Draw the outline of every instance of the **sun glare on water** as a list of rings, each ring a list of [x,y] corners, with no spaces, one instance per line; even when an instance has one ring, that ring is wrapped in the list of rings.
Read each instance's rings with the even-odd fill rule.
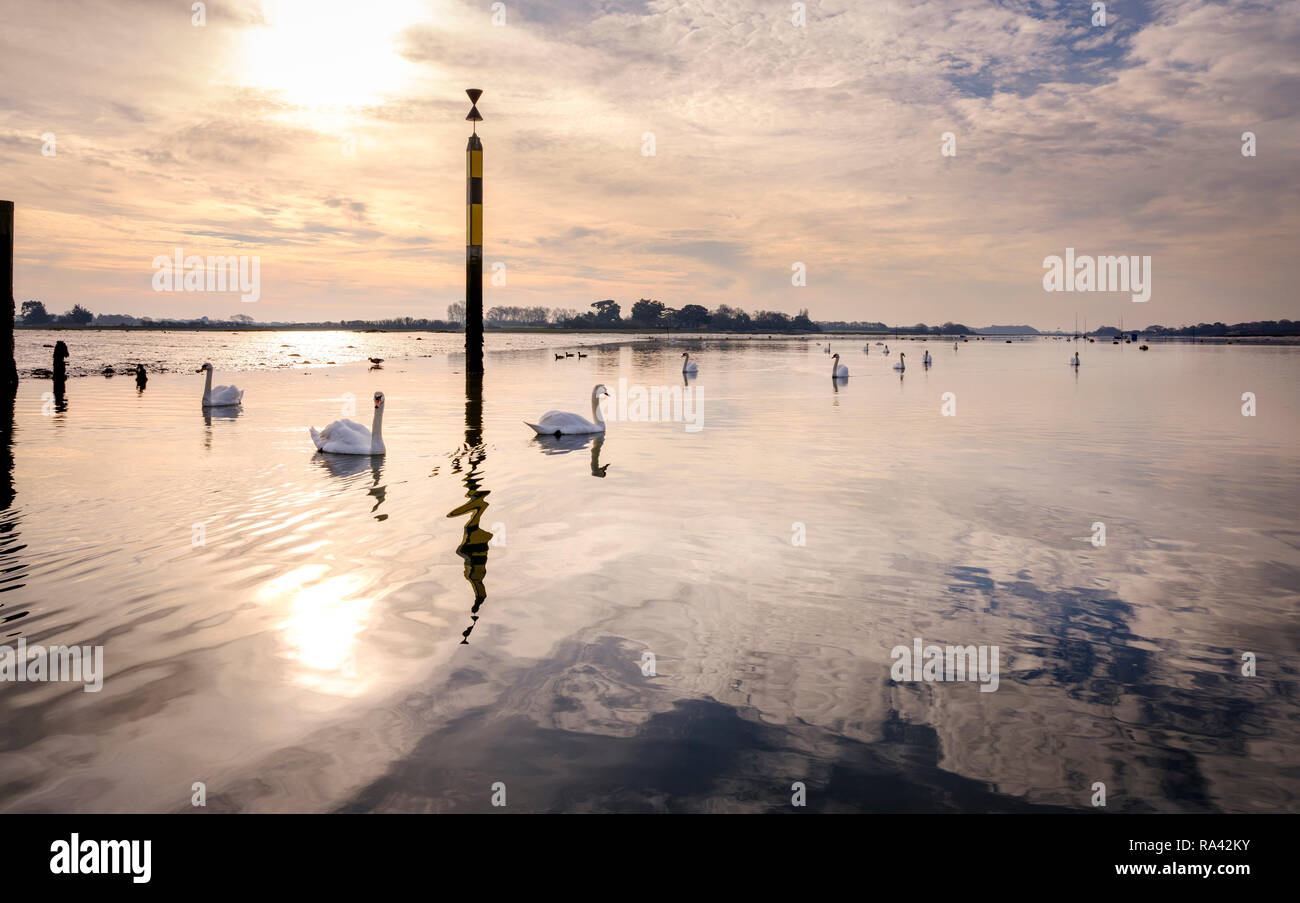
[[[429,20],[429,11],[417,0],[381,0],[372,4],[349,0],[264,0],[262,7],[266,25],[249,26],[240,57],[239,77],[242,81],[279,94],[289,103],[311,107],[342,107],[376,103],[399,92],[415,78],[417,67],[400,56],[400,35],[405,29]]]

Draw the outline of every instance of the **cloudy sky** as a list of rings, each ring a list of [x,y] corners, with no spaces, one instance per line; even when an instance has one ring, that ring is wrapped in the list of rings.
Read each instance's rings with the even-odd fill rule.
[[[485,287],[485,303],[581,308],[602,297],[811,312],[814,318],[1072,327],[1076,313],[1092,325],[1300,318],[1297,190],[1300,176],[1300,2],[1115,1],[1098,27],[1091,0],[807,0],[804,25],[786,0],[209,0],[201,28],[187,0],[0,0],[0,196],[17,202],[16,296],[61,311],[79,302],[100,313],[216,317],[245,312],[258,320],[440,315],[463,296],[465,93],[480,87],[486,166],[486,262],[504,262],[506,285]],[[260,255],[261,300],[247,305],[231,294],[161,294],[151,291],[152,260],[180,246],[190,253]],[[1152,300],[1134,304],[1127,294],[1045,293],[1043,259],[1072,246],[1080,254],[1151,255]],[[1257,156],[1242,156],[1242,132],[1255,133]],[[793,263],[806,265],[807,286],[791,285]],[[941,154],[942,133],[955,136],[956,156]]]

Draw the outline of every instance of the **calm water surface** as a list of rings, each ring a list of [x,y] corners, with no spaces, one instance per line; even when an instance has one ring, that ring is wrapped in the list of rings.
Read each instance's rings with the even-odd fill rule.
[[[0,454],[0,619],[6,642],[103,645],[107,678],[97,695],[74,684],[0,683],[0,809],[8,811],[189,811],[192,782],[207,783],[209,811],[489,811],[492,783],[505,782],[511,811],[788,811],[792,781],[806,782],[810,810],[834,811],[1090,809],[1091,784],[1105,782],[1111,811],[1297,811],[1298,660],[1300,348],[1085,345],[1079,373],[1066,366],[1069,342],[891,342],[892,356],[834,339],[853,376],[832,384],[829,358],[808,340],[591,345],[588,359],[553,360],[554,336],[509,348],[492,336],[482,385],[467,382],[454,337],[426,338],[419,352],[380,353],[389,363],[224,372],[217,349],[201,355],[247,392],[238,415],[204,415],[197,374],[159,373],[141,394],[129,378],[70,380],[65,405],[44,402],[50,381],[24,380]],[[699,432],[673,422],[613,422],[604,441],[540,442],[522,422],[556,407],[589,415],[591,386],[681,386],[681,350],[693,349]],[[890,649],[914,642],[1000,646],[998,691],[970,683],[893,682]],[[306,430],[338,418],[350,392],[365,423],[374,390],[386,392],[384,459],[318,456]],[[339,334],[360,359],[415,337]],[[1258,677],[1241,676],[1241,653],[1257,655]],[[1243,418],[1241,394],[1255,392],[1259,415]],[[956,416],[941,416],[944,392],[955,393]],[[889,369],[901,349],[910,363],[903,377]],[[1106,546],[1091,544],[1095,522],[1105,523]],[[260,333],[275,346],[306,340]]]
[[[21,377],[31,377],[34,371],[52,369],[52,354],[56,341],[64,341],[70,352],[65,364],[69,376],[101,374],[106,367],[131,374],[140,363],[150,372],[194,372],[203,362],[211,362],[218,371],[321,367],[329,364],[366,363],[371,356],[387,360],[442,357],[464,351],[464,336],[458,333],[372,332],[313,330],[283,331],[144,331],[111,329],[16,330],[15,357]],[[568,333],[490,333],[487,347],[503,351],[551,348],[561,351],[610,341],[608,335]]]

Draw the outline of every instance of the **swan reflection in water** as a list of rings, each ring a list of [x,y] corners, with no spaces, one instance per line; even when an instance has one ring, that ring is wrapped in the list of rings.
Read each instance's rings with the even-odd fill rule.
[[[229,407],[206,407],[201,409],[205,426],[204,437],[204,449],[210,451],[212,447],[213,432],[212,428],[214,420],[219,421],[234,421],[242,414],[242,407],[237,406]]]
[[[386,499],[386,486],[380,485],[384,460],[384,455],[365,456],[361,455],[335,454],[317,451],[311,458],[312,464],[328,471],[331,477],[344,479],[369,472],[371,476],[371,484],[367,491],[376,501],[370,512],[375,513]],[[377,514],[376,520],[386,520],[388,514]]]
[[[587,434],[583,435],[536,435],[533,440],[542,446],[542,453],[548,455],[559,455],[581,450],[591,444],[591,474],[595,477],[604,478],[609,467],[608,463],[602,465],[599,460],[601,450],[605,441],[604,434]]]
[[[202,409],[203,418],[206,426],[210,427],[214,420],[236,420],[242,413],[242,407],[238,406],[230,406],[228,407],[211,407]]]

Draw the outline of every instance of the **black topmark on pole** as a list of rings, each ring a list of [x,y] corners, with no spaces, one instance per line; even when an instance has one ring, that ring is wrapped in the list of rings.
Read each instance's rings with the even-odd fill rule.
[[[482,249],[483,229],[483,157],[482,144],[476,133],[476,123],[483,120],[475,105],[483,92],[479,89],[466,89],[471,102],[471,109],[465,120],[475,123],[467,148],[467,232],[465,326],[466,368],[468,373],[483,373]]]
[[[7,307],[0,301],[0,318],[3,322],[0,326],[0,391],[11,393],[16,392],[18,381],[14,351],[13,325],[16,312],[16,306],[13,289],[14,215],[14,201],[0,201],[0,290],[7,295]]]

